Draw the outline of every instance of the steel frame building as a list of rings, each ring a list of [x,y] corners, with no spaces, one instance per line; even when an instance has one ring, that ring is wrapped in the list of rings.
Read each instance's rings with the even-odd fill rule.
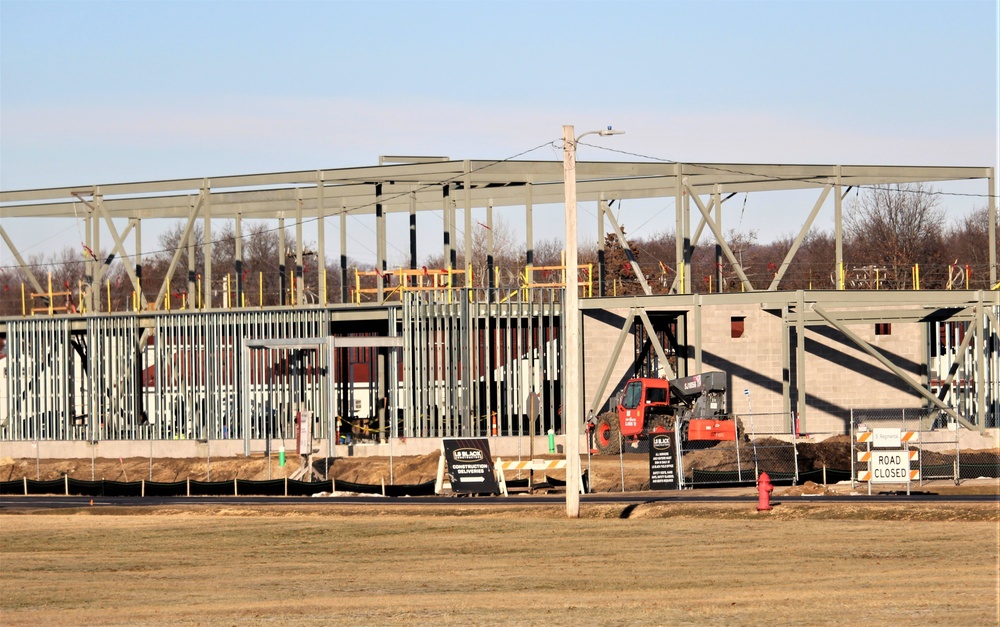
[[[267,383],[258,373],[279,363],[296,377],[274,393],[287,431],[290,406],[307,401],[318,409],[330,400],[320,397],[339,385],[341,398],[349,394],[344,373],[299,349],[253,366],[238,358],[240,339],[376,336],[408,338],[398,361],[377,350],[369,355],[372,405],[382,404],[377,434],[413,437],[519,431],[525,392],[543,393],[550,406],[543,428],[559,427],[561,295],[547,288],[500,295],[488,271],[482,285],[390,302],[379,280],[375,305],[350,305],[345,280],[339,296],[329,293],[324,273],[320,278],[318,303],[308,303],[300,280],[291,306],[272,309],[223,309],[208,289],[198,311],[163,312],[166,285],[147,303],[142,291],[143,227],[150,220],[183,220],[181,244],[171,257],[169,276],[186,256],[192,271],[195,245],[204,249],[204,281],[211,285],[213,233],[221,220],[235,222],[237,277],[242,261],[243,220],[276,220],[281,237],[290,220],[295,233],[295,273],[301,278],[307,230],[314,229],[319,267],[326,268],[328,221],[338,223],[340,268],[347,275],[349,216],[372,216],[376,267],[386,273],[389,215],[408,215],[409,267],[417,268],[418,244],[433,240],[417,232],[417,214],[440,211],[442,256],[454,271],[460,250],[471,260],[473,223],[492,228],[494,208],[523,208],[528,266],[532,265],[536,214],[564,201],[562,162],[450,160],[443,157],[382,157],[379,166],[0,192],[0,235],[35,291],[46,291],[5,228],[16,220],[80,219],[89,250],[109,249],[121,259],[141,303],[141,313],[103,313],[99,296],[104,261],[89,259],[85,314],[0,319],[0,333],[7,343],[6,421],[0,424],[0,440],[120,438],[270,438],[267,417],[226,421],[226,402]],[[778,379],[784,412],[808,413],[810,379],[806,371],[806,328],[829,327],[905,383],[911,395],[969,428],[997,427],[999,291],[848,292],[842,280],[830,291],[782,292],[781,279],[823,207],[833,204],[837,268],[843,265],[842,202],[848,190],[861,186],[952,181],[981,181],[988,201],[990,285],[997,285],[997,214],[993,168],[616,162],[577,162],[577,198],[597,204],[597,240],[602,248],[606,232],[625,237],[608,204],[617,199],[673,198],[675,208],[675,278],[667,295],[655,295],[643,279],[644,297],[609,298],[600,286],[598,297],[581,299],[581,308],[589,318],[612,318],[617,355],[587,373],[586,405],[597,411],[608,402],[608,383],[639,362],[619,355],[627,337],[644,336],[654,370],[682,374],[702,369],[705,308],[733,306],[750,307],[780,319],[784,332],[776,338],[784,372]],[[734,193],[816,190],[816,201],[802,210],[803,221],[791,248],[767,285],[754,285],[725,241],[721,207]],[[948,342],[948,355],[938,355],[939,386],[932,392],[929,325],[924,333],[915,377],[849,328],[849,324],[876,323],[958,324],[967,329]],[[691,272],[693,246],[707,230],[738,275],[743,291],[738,294],[692,294]],[[947,396],[959,365],[967,362],[969,399],[962,407]],[[145,386],[175,385],[184,408],[171,407],[159,391],[144,400]],[[116,435],[105,431],[100,415],[120,416],[129,429]],[[179,415],[198,428],[168,427],[167,414]],[[665,337],[649,316],[674,323]],[[203,241],[192,240],[197,223],[203,223]],[[494,429],[494,413],[510,408]],[[320,416],[317,425],[333,425],[332,416]],[[587,354],[591,338],[586,332],[580,340]],[[157,353],[151,360],[143,357],[151,344]]]

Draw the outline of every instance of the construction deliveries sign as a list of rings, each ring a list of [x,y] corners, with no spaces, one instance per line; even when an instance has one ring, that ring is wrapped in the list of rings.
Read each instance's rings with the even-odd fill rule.
[[[674,458],[674,432],[649,434],[649,457],[650,489],[654,490],[663,489],[674,489],[679,487]]]
[[[452,491],[458,493],[489,494],[499,494],[499,489],[494,472],[494,467],[490,453],[488,440],[484,438],[475,438],[455,439],[447,438],[442,441]]]

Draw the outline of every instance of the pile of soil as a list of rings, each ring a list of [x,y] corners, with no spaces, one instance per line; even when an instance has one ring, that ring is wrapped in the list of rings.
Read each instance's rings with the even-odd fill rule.
[[[800,442],[796,445],[801,472],[825,467],[831,469],[848,470],[852,467],[851,460],[853,447],[850,435],[838,435],[819,442]]]
[[[836,491],[831,489],[827,486],[810,481],[806,481],[803,485],[792,486],[783,490],[779,495],[784,496],[821,495],[829,495],[836,494]]]
[[[767,437],[758,439],[753,442],[741,442],[739,446],[740,465],[746,468],[752,466],[755,454],[759,465],[773,472],[794,472],[797,457],[798,471],[803,472],[822,469],[851,470],[854,451],[850,436],[841,434],[819,442],[797,442],[794,451],[791,443]],[[693,470],[720,471],[737,471],[736,441],[719,442],[713,447],[686,453],[684,457],[684,467],[686,472]],[[985,450],[961,450],[957,457],[962,465],[977,465],[987,467],[1000,467],[1000,449]],[[956,459],[955,451],[936,451],[922,450],[921,455],[923,466],[951,466]]]
[[[263,480],[290,477],[302,467],[301,457],[288,453],[285,466],[280,466],[276,454],[269,459],[261,455],[251,457],[162,459],[141,458],[24,459],[0,458],[0,481],[28,479],[53,480],[66,476],[81,480],[138,481],[176,482],[188,479],[200,481]],[[436,451],[420,456],[319,458],[314,460],[313,467],[319,474],[340,481],[371,485],[389,484],[404,485],[420,484],[436,478],[441,452]],[[620,490],[623,476],[626,490],[648,489],[648,455],[635,453],[622,456],[593,456],[584,462],[584,468],[589,470],[592,489],[603,492]],[[547,477],[565,481],[565,470],[551,470],[534,472],[534,484],[544,483]],[[528,478],[528,472],[508,471],[507,479]],[[561,459],[555,455],[537,455],[543,459]]]
[[[290,477],[303,466],[301,456],[289,454],[283,467],[277,455],[222,458],[140,458],[22,459],[0,458],[0,481],[19,480],[23,478],[46,480],[60,479],[64,476],[80,480],[139,481],[174,482],[188,479],[200,481],[264,480]],[[397,457],[393,459],[377,457],[358,457],[322,459],[314,460],[313,467],[319,474],[338,480],[370,485],[389,484],[418,484],[436,478],[440,452],[434,452],[423,456]]]
[[[795,472],[795,458],[792,444],[771,438],[761,438],[752,442],[723,441],[710,448],[691,451],[685,454],[683,463],[686,475],[695,470],[712,471],[735,471],[739,466],[753,468],[755,458],[759,465],[773,472]]]
[[[277,455],[221,458],[152,459],[147,458],[18,459],[0,458],[0,481],[27,479],[53,480],[65,477],[82,480],[137,481],[177,482],[188,479],[200,481],[264,480],[290,477],[303,466],[298,455],[289,454],[283,467]],[[313,467],[319,475],[341,481],[372,485],[408,485],[424,483],[436,478],[440,456],[439,450],[420,456],[319,458],[314,460]],[[644,453],[625,453],[620,459],[618,455],[593,455],[583,460],[583,468],[589,471],[591,488],[598,492],[619,491],[623,488],[628,491],[648,489],[649,479],[648,455]],[[849,436],[838,436],[817,443],[801,442],[797,443],[797,458],[800,472],[823,468],[849,471],[853,449]],[[790,443],[771,438],[759,438],[755,443],[741,442],[739,450],[740,462],[744,470],[754,468],[754,448],[759,466],[771,472],[793,472],[796,457]],[[694,470],[717,471],[736,471],[736,442],[721,442],[712,447],[686,453],[684,457],[685,474]],[[1000,449],[978,451],[964,450],[960,453],[961,464],[1000,467]],[[923,466],[951,465],[955,459],[954,452],[922,451]],[[565,473],[562,469],[535,473],[535,483],[544,482],[547,476],[564,481]],[[527,477],[527,472],[512,472],[507,475],[508,480]],[[554,455],[538,455],[539,458],[560,459]]]

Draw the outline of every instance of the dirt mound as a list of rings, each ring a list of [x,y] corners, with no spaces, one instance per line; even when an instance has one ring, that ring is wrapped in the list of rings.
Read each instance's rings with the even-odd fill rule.
[[[797,462],[799,473],[822,469],[851,470],[854,451],[850,436],[842,435],[818,442],[799,442],[794,446],[789,442],[767,437],[750,442],[741,442],[737,451],[737,443],[733,441],[721,442],[710,448],[687,452],[684,456],[684,468],[686,473],[695,470],[722,472],[737,470],[740,465],[745,469],[756,465],[770,472],[794,472]],[[1000,467],[1000,449],[985,450],[961,450],[957,458],[962,466],[981,466],[985,469],[994,469]],[[937,451],[923,450],[921,454],[921,465],[926,466],[951,466],[957,460],[954,451]]]
[[[795,472],[795,453],[791,443],[771,438],[760,438],[752,442],[740,442],[737,451],[737,441],[724,441],[711,448],[691,451],[684,455],[684,468],[686,473],[694,470],[715,471],[736,471],[738,467],[751,468],[756,464],[772,472]]]
[[[852,443],[850,436],[846,435],[838,435],[819,442],[800,442],[796,445],[799,459],[800,470],[805,471],[824,468],[847,470],[851,469]]]
[[[387,484],[393,483],[406,485],[423,483],[436,478],[440,455],[439,450],[422,456],[393,457],[390,467],[390,458],[377,457],[342,457],[331,460],[330,472],[334,479],[363,484],[378,485],[383,482]],[[323,474],[325,471],[325,460],[314,461],[314,468]]]
[[[81,480],[138,481],[175,482],[189,479],[201,481],[263,480],[289,477],[302,467],[302,459],[297,455],[288,455],[285,464],[281,465],[277,455],[227,458],[159,458],[151,460],[147,458],[45,459],[0,459],[0,480],[6,481],[23,479],[58,480],[64,476]],[[374,485],[382,483],[409,484],[421,483],[436,478],[439,451],[421,456],[338,458],[314,460],[313,467],[319,474],[339,480]]]
[[[804,484],[790,487],[781,492],[779,496],[792,496],[815,495],[826,495],[835,494],[835,492],[824,485],[816,483],[812,481],[806,481]]]

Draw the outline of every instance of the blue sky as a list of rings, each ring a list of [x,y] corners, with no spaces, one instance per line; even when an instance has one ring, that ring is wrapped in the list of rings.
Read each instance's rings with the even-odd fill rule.
[[[998,166],[998,2],[994,1],[854,2],[626,2],[34,2],[0,0],[0,186],[3,190],[368,165],[389,154],[435,154],[460,159],[503,159],[559,137],[564,123],[583,131],[612,124],[627,135],[599,140],[609,148],[678,161]],[[22,224],[4,225],[29,255],[55,243]],[[763,240],[791,232],[786,219],[753,218]],[[655,213],[625,217],[648,235],[657,230]],[[578,157],[587,160],[627,158],[591,147]],[[983,198],[953,201],[957,213],[985,204]],[[559,150],[546,146],[525,158],[560,159]],[[11,259],[1,243],[4,266]]]

